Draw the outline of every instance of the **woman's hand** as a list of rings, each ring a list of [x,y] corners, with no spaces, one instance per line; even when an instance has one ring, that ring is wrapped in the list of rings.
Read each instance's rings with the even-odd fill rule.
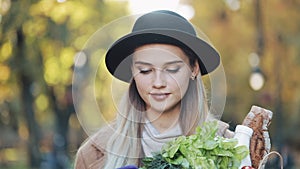
[[[252,106],[251,110],[250,111],[247,115],[243,122],[243,125],[247,126],[253,129],[253,134],[250,141],[250,153],[252,165],[254,168],[258,168],[259,165],[264,156],[269,153],[271,148],[271,144],[268,131],[268,127],[271,121],[272,117],[272,112],[266,109],[256,106]]]

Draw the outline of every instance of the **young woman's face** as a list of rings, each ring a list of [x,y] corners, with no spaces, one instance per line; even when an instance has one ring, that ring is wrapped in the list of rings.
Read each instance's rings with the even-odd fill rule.
[[[132,70],[137,89],[141,97],[146,104],[146,109],[154,111],[160,113],[171,110],[176,109],[180,110],[180,102],[187,90],[191,76],[196,75],[199,71],[199,66],[197,62],[193,68],[189,62],[189,58],[185,54],[179,47],[171,45],[163,44],[148,44],[140,47],[136,49],[133,55],[133,61]]]

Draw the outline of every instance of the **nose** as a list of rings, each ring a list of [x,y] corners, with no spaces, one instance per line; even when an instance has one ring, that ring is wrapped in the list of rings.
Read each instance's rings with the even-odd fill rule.
[[[166,78],[163,71],[155,71],[155,75],[153,81],[153,88],[159,89],[162,88],[166,87]]]

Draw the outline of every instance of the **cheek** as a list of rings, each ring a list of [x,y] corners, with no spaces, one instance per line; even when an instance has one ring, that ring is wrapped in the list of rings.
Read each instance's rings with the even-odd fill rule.
[[[182,98],[185,94],[189,85],[189,79],[186,80],[182,82],[186,82],[184,83],[179,84],[179,87],[178,85],[180,92],[180,97]]]
[[[139,77],[136,77],[135,80],[137,89],[140,94],[140,96],[143,92],[147,91],[150,85],[146,82],[148,82],[147,79]]]
[[[186,92],[188,87],[190,78],[189,77],[188,75],[183,75],[185,76],[174,77],[173,80],[172,87],[176,92],[177,90],[176,94],[177,93],[176,95],[178,95],[178,97],[182,98]]]

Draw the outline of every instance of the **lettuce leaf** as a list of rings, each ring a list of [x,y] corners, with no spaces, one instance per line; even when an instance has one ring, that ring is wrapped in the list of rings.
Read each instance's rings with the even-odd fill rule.
[[[160,152],[152,157],[147,157],[142,160],[144,165],[141,169],[237,169],[244,158],[249,154],[249,149],[245,146],[237,146],[239,140],[232,138],[224,138],[216,135],[218,129],[216,120],[211,122],[207,122],[202,125],[197,127],[195,135],[185,136],[181,136],[177,138],[172,141],[165,144]]]

